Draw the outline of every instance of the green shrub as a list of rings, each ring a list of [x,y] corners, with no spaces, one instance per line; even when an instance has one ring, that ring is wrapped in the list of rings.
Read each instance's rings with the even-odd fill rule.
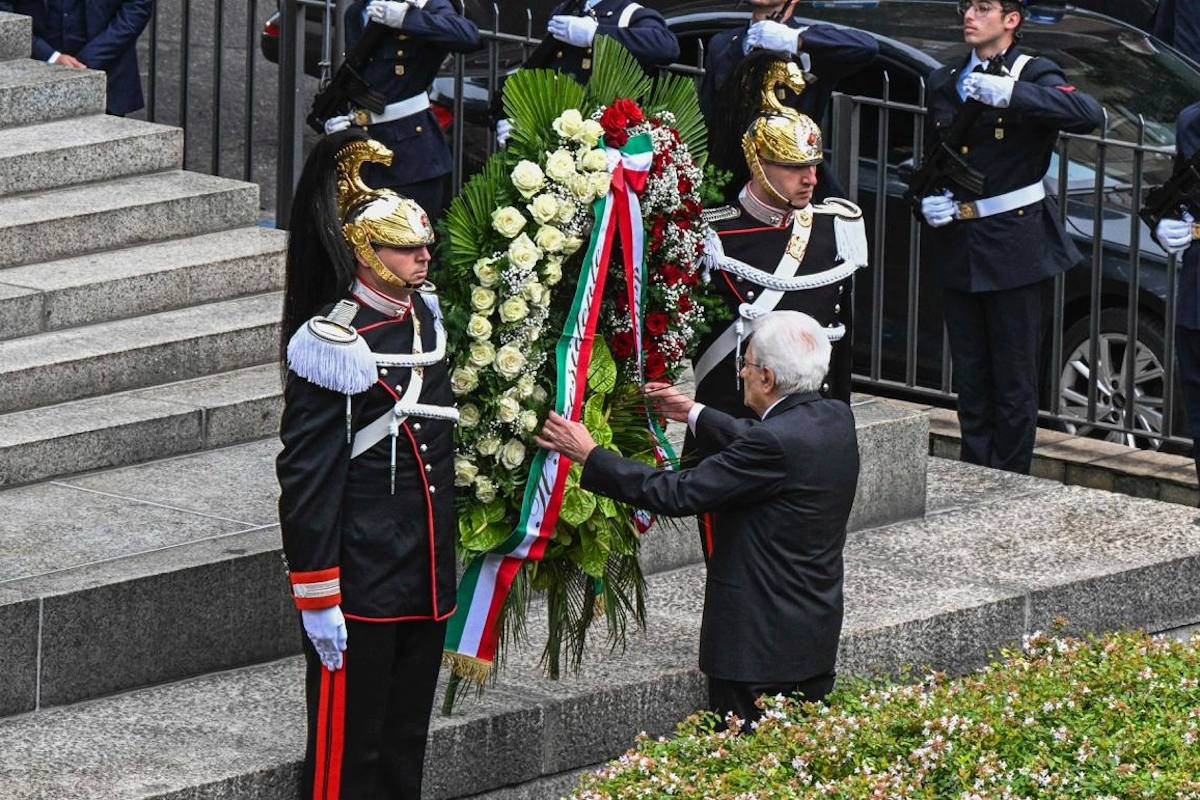
[[[696,715],[681,723],[674,739],[640,737],[634,749],[583,781],[574,796],[580,800],[634,798],[944,798],[979,800],[1014,798],[1200,798],[1200,636],[1187,642],[1135,633],[1119,633],[1083,640],[1035,635],[1018,651],[1002,651],[999,659],[978,672],[954,680],[936,672],[917,683],[852,680],[839,687],[825,707],[779,698],[766,700],[766,714],[753,735],[712,732],[716,720],[710,715]]]

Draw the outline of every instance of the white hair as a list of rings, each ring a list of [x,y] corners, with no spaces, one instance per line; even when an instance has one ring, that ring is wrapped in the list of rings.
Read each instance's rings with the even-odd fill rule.
[[[832,347],[822,326],[812,316],[796,311],[773,311],[755,321],[752,329],[756,363],[771,368],[775,376],[776,388],[782,395],[816,391],[820,388],[828,371]]]

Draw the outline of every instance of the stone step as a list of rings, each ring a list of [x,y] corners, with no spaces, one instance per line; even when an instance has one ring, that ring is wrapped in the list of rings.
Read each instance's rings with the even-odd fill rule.
[[[149,313],[282,288],[286,232],[256,227],[247,227],[0,270],[0,340]]]
[[[989,653],[1066,615],[1071,631],[1143,626],[1155,631],[1177,627],[1200,616],[1200,600],[1192,588],[1200,577],[1200,541],[1189,509],[934,459],[929,468],[929,516],[851,535],[846,550],[846,618],[838,668],[841,675],[895,670],[907,664],[959,673],[986,664]],[[301,660],[293,658],[0,720],[0,770],[13,800],[52,797],[158,798],[293,798],[304,734]],[[467,691],[453,717],[434,716],[426,776],[426,798],[474,797],[491,800],[533,797],[523,786],[569,788],[573,771],[615,757],[631,745],[636,733],[663,734],[704,702],[704,681],[696,666],[704,568],[696,566],[650,576],[647,589],[648,629],[633,635],[625,652],[609,653],[598,641],[579,672],[556,682],[539,677],[540,642],[545,625],[535,609],[528,644],[510,649],[504,669],[479,699]],[[121,621],[79,620],[75,642],[99,653],[128,646],[120,632],[156,624],[133,605]],[[185,654],[208,661],[211,650],[242,644],[224,629]],[[196,601],[189,613],[215,628],[225,624],[222,616],[210,622],[209,608]],[[27,610],[23,626],[8,620],[6,630],[36,630],[35,608]],[[47,598],[43,615],[63,617]],[[173,645],[163,644],[160,657],[177,657]]]
[[[32,27],[30,18],[22,15],[0,12],[0,61],[29,58],[31,50]]]
[[[98,469],[124,466],[158,458],[226,446],[275,435],[282,407],[281,376],[276,363],[171,384],[0,415],[0,487],[10,487]]]
[[[0,61],[0,129],[33,124],[45,121],[105,113],[106,80],[103,71],[78,69],[33,60],[29,58],[30,39],[26,38],[21,46],[25,57]]]
[[[169,171],[35,193],[0,197],[0,267],[23,265],[167,239],[254,225],[258,215],[258,189],[257,185],[196,173]]]
[[[0,130],[0,184],[6,195],[37,191],[137,174],[176,169],[182,165],[183,133],[181,129],[113,116],[99,115]]]
[[[0,716],[84,699],[298,652],[297,626],[289,603],[280,560],[273,461],[279,446],[275,438],[0,491],[0,595],[0,630],[26,631],[0,657],[0,673],[14,676],[7,686],[0,684]],[[125,409],[116,422],[150,427],[145,447],[131,440],[131,460],[162,447],[162,456],[200,442],[205,434],[201,407],[209,412],[207,436],[235,438],[260,425],[273,431],[278,407],[273,366],[229,375],[223,386],[195,382],[103,399]],[[643,537],[642,564],[648,575],[702,560],[695,521],[663,519]],[[904,415],[884,424],[885,408],[867,412],[868,403],[857,403],[863,463],[894,456],[881,443],[888,428],[915,431],[910,467],[925,474],[925,429]],[[104,446],[125,433],[118,428],[36,445],[13,461],[30,473],[38,468],[38,456],[52,461],[48,469],[65,470],[72,446],[88,458],[104,459]],[[8,415],[32,428],[57,409],[44,409],[25,415]],[[85,415],[86,402],[59,407],[77,410],[57,421],[64,426]],[[251,409],[217,407],[235,393]],[[875,509],[887,501],[868,497],[861,502]],[[142,422],[137,415],[163,415],[158,421]],[[912,508],[908,499],[895,497],[898,508]],[[19,438],[21,425],[14,425],[9,437]],[[1,464],[10,451],[0,450]]]
[[[277,292],[178,309],[139,317],[43,333],[0,342],[0,414],[193,378],[276,361],[281,298]]]

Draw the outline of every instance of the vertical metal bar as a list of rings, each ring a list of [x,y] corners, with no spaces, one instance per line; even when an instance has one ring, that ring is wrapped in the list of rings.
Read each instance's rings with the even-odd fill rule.
[[[304,14],[298,13],[296,0],[281,0],[280,5],[279,111],[278,127],[279,154],[276,182],[276,226],[286,230],[290,221],[290,208],[296,182],[302,162],[302,112],[299,100],[302,87],[300,76],[304,74]]]
[[[257,38],[256,3],[247,3],[245,51],[245,71],[243,105],[244,110],[243,125],[243,180],[254,183],[253,168],[255,116],[255,55],[257,48]]]
[[[875,235],[873,263],[880,265],[884,263],[885,257],[886,230],[885,225],[887,194],[887,148],[889,133],[890,109],[890,77],[886,68],[883,72],[882,98],[883,106],[878,110],[877,130],[875,198]],[[883,269],[874,269],[873,276],[870,376],[872,380],[880,380],[882,371],[883,325],[885,283]]]
[[[1051,369],[1050,401],[1051,411],[1054,415],[1061,415],[1061,398],[1063,327],[1065,312],[1065,273],[1059,273],[1054,280],[1054,294],[1052,314]],[[1057,198],[1059,223],[1065,230],[1069,197],[1069,158],[1070,136],[1060,136],[1058,143],[1058,173],[1057,180],[1058,194]]]
[[[149,32],[148,75],[146,103],[147,107],[147,119],[152,122],[156,120],[157,105],[156,98],[157,93],[158,63],[159,11],[158,4],[154,2],[149,23]]]
[[[1103,276],[1102,269],[1103,182],[1106,169],[1107,151],[1107,118],[1097,145],[1097,157],[1094,170],[1092,230],[1091,285],[1089,320],[1089,365],[1087,417],[1088,422],[1097,422],[1096,411],[1098,393],[1097,376],[1099,369],[1099,324]]]
[[[488,106],[489,110],[495,107],[496,95],[501,91],[499,72],[499,5],[493,1],[492,6],[492,19],[491,34],[487,49],[487,64]],[[528,56],[528,40],[532,33],[532,11],[527,7],[526,12],[526,42],[522,46],[522,59]],[[488,135],[486,142],[486,152],[489,157],[496,151],[497,147],[494,136]],[[496,112],[498,117],[505,116],[502,106]]]
[[[213,61],[211,141],[210,174],[220,175],[221,137],[221,110],[223,94],[222,78],[224,30],[224,0],[215,0],[214,6]]]
[[[333,61],[332,51],[333,47],[332,36],[333,0],[325,0],[322,12],[321,49],[319,65],[319,82],[323,87],[330,79],[332,74],[331,69]]]
[[[191,137],[187,135],[188,127],[187,121],[189,104],[190,42],[189,36],[191,16],[191,0],[184,0],[181,10],[180,27],[180,48],[179,125],[184,131],[183,158],[185,169],[188,163],[189,142]]]
[[[1133,433],[1137,415],[1135,376],[1137,365],[1136,352],[1140,305],[1140,232],[1141,220],[1137,213],[1129,213],[1130,232],[1128,297],[1126,328],[1127,337],[1124,358],[1124,385],[1119,387],[1125,394],[1125,405],[1122,411],[1122,426],[1126,433],[1126,443],[1131,446],[1137,446]],[[1136,147],[1131,148],[1133,159],[1132,198],[1140,197],[1145,138],[1145,120],[1139,113]]]
[[[907,307],[907,330],[905,360],[905,384],[911,388],[917,385],[918,347],[920,324],[920,291],[921,241],[922,227],[915,216],[909,214],[908,288]],[[914,157],[924,138],[924,117],[920,114],[913,114],[913,149]],[[925,86],[922,78],[918,87],[918,106],[925,107]],[[878,270],[883,265],[875,265]]]
[[[846,190],[849,197],[852,201],[856,198],[856,186],[851,182],[852,176],[851,164],[857,162],[859,154],[859,140],[849,135],[849,131],[852,126],[851,120],[854,113],[854,104],[850,97],[841,93],[835,92],[832,97],[831,122],[830,130],[832,141],[847,145],[833,148],[832,155],[832,166],[834,177]]]
[[[451,145],[454,156],[452,161],[451,192],[454,196],[459,194],[465,179],[464,172],[463,156],[465,144],[465,129],[463,93],[465,70],[465,55],[457,52],[453,57],[453,78],[454,96],[452,100],[452,140]],[[459,14],[466,16],[465,2],[459,1]]]

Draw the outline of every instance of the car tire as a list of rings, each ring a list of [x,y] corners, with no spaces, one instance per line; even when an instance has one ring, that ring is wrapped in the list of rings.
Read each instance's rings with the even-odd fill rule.
[[[1087,424],[1087,383],[1090,372],[1089,318],[1085,317],[1072,325],[1064,334],[1062,346],[1063,359],[1058,371],[1062,429],[1071,434],[1101,439],[1144,449],[1161,449],[1165,391],[1165,333],[1163,324],[1157,317],[1143,313],[1138,320],[1133,386],[1135,409],[1132,432],[1110,431]],[[1124,410],[1128,403],[1128,382],[1124,374],[1127,343],[1127,308],[1118,307],[1102,310],[1099,320],[1096,421],[1122,425]],[[1183,409],[1176,387],[1176,417]],[[1071,416],[1082,422],[1070,422]]]

